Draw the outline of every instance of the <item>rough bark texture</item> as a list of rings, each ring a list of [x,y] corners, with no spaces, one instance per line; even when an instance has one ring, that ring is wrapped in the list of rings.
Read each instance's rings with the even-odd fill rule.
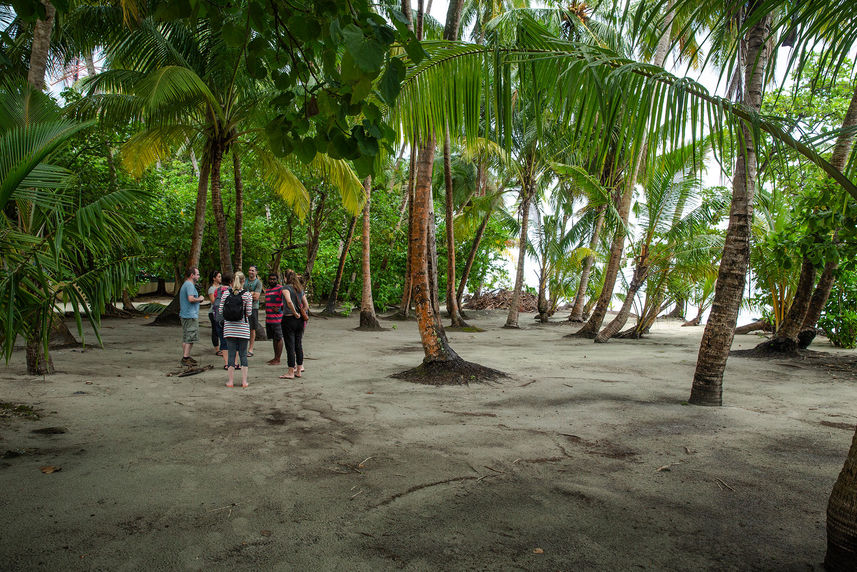
[[[506,322],[504,328],[519,328],[518,322],[520,297],[523,285],[524,275],[524,269],[528,232],[529,212],[530,202],[532,197],[529,178],[525,175],[522,185],[521,192],[521,228],[519,240],[519,254],[517,264],[515,285]]]
[[[857,569],[857,433],[855,433],[846,460],[834,486],[827,506],[827,549],[824,563],[826,571],[833,572],[852,572]]]
[[[51,43],[51,36],[55,19],[56,9],[50,1],[46,0],[42,0],[45,10],[45,17],[36,21],[34,28],[29,65],[28,76],[28,83],[36,89],[40,91],[44,91],[46,86],[45,81],[46,66]]]
[[[370,247],[370,229],[371,175],[364,180],[364,189],[366,196],[363,212],[362,247],[362,291],[360,317],[359,330],[378,330],[382,329],[376,315],[372,293]]]
[[[235,268],[239,269],[243,269],[243,183],[240,164],[240,160],[237,148],[233,144],[232,149],[233,168],[235,189],[235,215],[234,238],[234,252]]]
[[[625,324],[630,313],[630,310],[637,292],[645,280],[649,269],[647,261],[646,263],[647,256],[644,254],[635,268],[631,282],[623,304],[619,312],[614,318],[593,340],[597,343],[604,343],[617,334]]]
[[[211,195],[212,205],[218,237],[219,255],[221,273],[233,274],[233,268],[230,250],[229,238],[227,233],[225,213],[223,206],[221,187],[221,167],[224,149],[221,144],[217,142],[213,144],[211,163]]]
[[[567,321],[576,322],[583,322],[583,310],[590,274],[595,261],[595,257],[591,255],[585,258],[577,291],[572,310]],[[588,247],[593,250],[596,248],[606,215],[606,205],[598,206],[598,212],[595,227]]]
[[[770,351],[784,353],[795,353],[798,347],[798,335],[801,330],[811,298],[815,281],[816,271],[815,266],[804,256],[798,284],[790,307],[774,338],[758,345],[756,349],[766,349]]]
[[[831,291],[834,280],[834,274],[839,264],[835,261],[829,261],[825,265],[812,296],[802,327],[804,329],[815,327],[820,317]]]
[[[326,307],[323,313],[329,315],[335,315],[335,311],[338,295],[342,280],[345,264],[350,246],[352,241],[355,227],[357,221],[357,217],[351,217],[340,256],[336,276],[327,303]]]
[[[750,229],[756,180],[757,161],[755,141],[748,125],[743,124],[741,129],[742,139],[736,162],[729,222],[711,310],[701,342],[689,403],[716,406],[722,405],[722,379],[733,338],[744,287],[749,260]],[[753,111],[760,111],[764,76],[768,55],[764,44],[769,32],[770,15],[766,15],[747,32],[747,64],[745,72],[745,94],[742,102]]]
[[[315,202],[314,209],[311,208],[310,215],[310,219],[307,225],[307,249],[306,264],[304,270],[304,279],[306,283],[307,296],[311,299],[314,290],[312,277],[320,243],[320,235],[323,219],[324,221],[324,211],[327,194],[322,190]]]
[[[429,217],[431,216],[432,191],[431,187],[435,142],[433,138],[420,146],[413,205],[413,218],[410,239],[413,255],[411,272],[412,276],[413,295],[419,331],[425,354],[424,363],[433,362],[449,362],[461,359],[449,345],[444,329],[433,307],[431,300],[428,266]]]
[[[27,373],[30,375],[49,375],[55,373],[55,369],[50,355],[45,353],[45,347],[41,340],[37,336],[27,340],[26,351],[26,357]]]

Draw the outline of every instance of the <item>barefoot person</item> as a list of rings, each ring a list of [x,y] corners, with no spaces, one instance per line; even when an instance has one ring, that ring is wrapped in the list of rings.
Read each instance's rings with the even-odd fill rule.
[[[239,270],[234,277],[231,288],[222,294],[218,304],[219,311],[223,317],[223,330],[227,345],[228,380],[225,386],[233,388],[234,372],[237,367],[242,373],[242,388],[248,387],[248,373],[247,350],[250,337],[249,319],[252,313],[252,295],[244,289],[245,277]],[[240,358],[240,367],[236,365],[237,358]]]
[[[269,365],[279,365],[284,343],[283,341],[282,320],[284,303],[283,288],[279,284],[277,273],[271,273],[268,277],[268,288],[265,293],[266,309],[266,334],[268,339],[272,340],[274,352],[274,358],[266,363]]]
[[[179,292],[180,306],[180,317],[182,325],[182,338],[183,356],[180,363],[185,366],[195,366],[198,362],[189,356],[194,342],[199,341],[199,333],[198,314],[200,304],[205,298],[199,294],[196,285],[200,275],[197,267],[191,267],[185,271],[185,280]]]
[[[285,272],[285,282],[284,291],[288,294],[285,298],[286,305],[283,316],[282,328],[287,354],[288,370],[286,374],[280,376],[281,379],[292,379],[300,376],[304,370],[303,365],[303,358],[302,339],[305,325],[308,320],[308,304],[298,275],[291,268]]]
[[[215,270],[210,273],[209,282],[210,285],[207,291],[207,294],[211,304],[208,315],[211,325],[211,339],[216,355],[222,355],[221,340],[222,326],[219,320],[217,320],[217,315],[216,311],[218,298],[218,291],[221,285],[222,276],[220,271]]]
[[[221,299],[225,293],[229,291],[233,280],[233,275],[227,272],[222,277],[222,285],[217,288],[215,292],[215,318],[218,323],[220,328],[219,332],[220,338],[220,350],[217,354],[222,356],[224,361],[224,369],[227,369],[229,363],[228,359],[227,342],[225,338],[223,324],[224,320],[219,308]],[[233,366],[237,364],[237,361],[232,361]]]
[[[262,281],[258,277],[256,266],[250,266],[248,270],[248,276],[244,287],[251,293],[253,301],[252,306],[252,313],[250,319],[250,338],[248,350],[248,357],[254,357],[254,348],[256,336],[256,331],[258,323],[258,317],[260,304],[259,302],[263,289]]]

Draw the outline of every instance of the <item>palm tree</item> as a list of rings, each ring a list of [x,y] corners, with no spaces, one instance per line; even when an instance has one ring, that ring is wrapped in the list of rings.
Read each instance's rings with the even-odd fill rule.
[[[109,49],[108,69],[85,83],[91,92],[81,112],[97,113],[109,120],[137,119],[144,122],[145,128],[123,146],[123,162],[132,172],[138,174],[159,160],[168,158],[176,148],[190,144],[203,147],[194,226],[187,263],[191,267],[199,264],[209,181],[218,240],[221,270],[231,271],[233,264],[221,193],[221,167],[225,152],[233,150],[233,162],[237,162],[236,146],[243,146],[253,158],[266,182],[303,217],[309,207],[309,193],[291,170],[275,156],[262,127],[265,120],[263,103],[270,95],[255,81],[240,72],[244,48],[230,48],[224,44],[215,29],[207,22],[201,20],[194,28],[177,21],[160,25],[147,18],[123,42]],[[307,163],[322,173],[341,190],[344,205],[352,212],[360,212],[364,193],[359,180],[345,161],[317,153]],[[178,303],[176,298],[156,321],[161,324],[176,318]],[[240,163],[236,173],[236,192],[242,189]]]
[[[370,211],[372,184],[372,179],[370,175],[363,181],[366,197],[363,210],[362,249],[362,292],[359,330],[377,330],[382,329],[376,315],[372,293],[370,249]]]
[[[3,333],[3,355],[9,360],[18,334],[27,341],[27,369],[32,376],[53,373],[53,366],[48,350],[48,339],[62,302],[70,304],[75,315],[79,334],[83,336],[81,315],[88,315],[100,342],[99,321],[106,304],[134,279],[136,258],[125,254],[139,244],[129,223],[119,214],[122,206],[142,196],[139,191],[121,189],[107,192],[93,200],[79,198],[64,190],[73,174],[46,162],[68,144],[73,136],[93,124],[74,122],[64,118],[51,99],[27,86],[20,86],[7,79],[0,87],[0,210],[3,214],[0,247],[4,264],[0,274],[0,328]]]

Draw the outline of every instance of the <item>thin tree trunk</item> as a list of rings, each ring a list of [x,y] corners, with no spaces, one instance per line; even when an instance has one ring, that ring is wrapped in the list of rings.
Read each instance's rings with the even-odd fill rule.
[[[801,266],[801,270],[799,279],[792,302],[786,315],[776,332],[774,338],[757,346],[784,353],[794,353],[797,349],[797,339],[805,318],[813,292],[816,274],[816,268],[809,259],[805,256]]]
[[[677,297],[675,301],[675,305],[673,309],[665,318],[683,319],[685,318],[686,310],[687,300],[682,297]]]
[[[456,295],[456,304],[460,308],[464,290],[477,254],[481,241],[490,219],[491,213],[489,212],[484,218],[474,238],[473,244],[470,250],[459,284]]]
[[[233,268],[230,250],[229,239],[226,227],[226,220],[223,205],[221,187],[221,167],[224,149],[218,141],[213,144],[211,163],[211,194],[212,204],[218,237],[220,264],[221,273],[233,274]]]
[[[428,267],[429,218],[432,212],[432,174],[435,146],[435,141],[431,139],[420,146],[416,182],[414,192],[414,208],[410,239],[413,254],[411,271],[413,284],[413,294],[419,331],[425,354],[424,363],[435,362],[451,362],[462,360],[449,345],[444,329],[432,304],[431,298]]]
[[[594,338],[598,333],[602,325],[612,299],[615,284],[621,265],[626,235],[625,223],[627,223],[633,191],[633,186],[627,185],[620,199],[618,206],[618,213],[622,224],[617,229],[611,244],[607,266],[604,272],[604,282],[593,312],[584,326],[573,335],[583,337]]]
[[[427,253],[429,282],[430,288],[430,297],[435,315],[440,316],[438,277],[439,270],[438,265],[436,228],[436,220],[434,208],[434,203],[433,199],[429,207]]]
[[[398,311],[395,316],[400,319],[408,319],[410,316],[410,308],[412,301],[412,265],[413,254],[412,247],[412,242],[409,237],[406,258],[406,266],[403,289],[402,300]],[[408,207],[408,232],[410,238],[411,230],[413,223],[413,205],[416,174],[417,148],[416,137],[412,142],[411,153],[409,162],[408,197],[407,203]]]
[[[235,230],[234,232],[235,266],[238,270],[243,268],[243,183],[237,146],[233,144],[232,151],[235,191]]]
[[[448,124],[445,128],[444,149],[444,176],[446,196],[445,207],[447,259],[447,275],[446,298],[447,310],[451,320],[451,327],[467,327],[468,325],[462,318],[459,311],[455,289],[456,264],[454,226],[454,209],[453,186],[451,166],[451,145]],[[453,1],[450,5],[450,10],[452,10]]]
[[[312,279],[314,266],[317,256],[320,243],[320,233],[322,224],[324,217],[324,210],[326,199],[326,193],[321,191],[311,218],[307,226],[307,252],[306,263],[304,271],[304,278],[308,295],[312,290],[313,284]]]
[[[363,182],[366,198],[363,213],[362,248],[362,291],[359,330],[379,330],[381,327],[376,315],[372,293],[370,247],[370,220],[371,186],[372,179],[369,175]]]
[[[199,177],[191,244],[186,266],[189,268],[198,267],[201,254],[202,244],[205,222],[205,217],[210,169],[210,154],[206,151],[203,156],[201,168]],[[179,323],[180,301],[178,295],[180,288],[177,287],[172,300],[164,310],[160,312],[153,322],[153,325],[171,325]]]
[[[595,261],[595,256],[591,255],[586,257],[581,273],[580,280],[572,310],[568,318],[570,322],[583,322],[583,308],[590,275]],[[594,251],[597,246],[601,231],[606,215],[606,205],[600,205],[598,211],[595,227],[589,245],[590,249]]]
[[[515,284],[506,323],[503,328],[519,328],[518,320],[521,291],[523,286],[524,274],[524,268],[528,235],[529,209],[532,195],[529,176],[528,172],[523,178],[522,182],[521,197],[521,228],[519,240],[519,257],[517,262],[516,277]]]
[[[593,340],[597,343],[604,343],[617,334],[625,324],[630,313],[630,310],[637,292],[647,277],[649,269],[647,259],[647,253],[644,252],[635,268],[634,273],[623,304],[619,312],[614,318]]]
[[[742,140],[737,156],[733,180],[733,190],[729,223],[717,279],[713,304],[701,343],[689,401],[693,404],[718,406],[722,405],[722,379],[734,335],[734,331],[745,284],[750,248],[750,234],[757,169],[756,145],[749,126],[745,122],[741,127]],[[765,15],[747,34],[747,65],[745,71],[745,89],[744,104],[750,109],[758,112],[761,106],[765,72],[769,55],[764,45],[769,32],[770,15]]]
[[[45,17],[36,21],[34,27],[28,74],[28,83],[36,89],[40,91],[44,91],[46,86],[45,81],[46,67],[51,44],[51,37],[55,19],[56,9],[49,0],[41,0],[45,10]]]
[[[357,216],[351,218],[341,252],[337,269],[337,273],[327,303],[326,307],[323,314],[334,315],[339,291],[341,284],[348,252],[350,248],[356,226]]]

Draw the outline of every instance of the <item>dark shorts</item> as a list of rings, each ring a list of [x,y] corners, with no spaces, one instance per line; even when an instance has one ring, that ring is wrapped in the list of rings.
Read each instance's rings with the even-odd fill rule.
[[[251,333],[256,330],[258,323],[258,317],[259,309],[257,308],[253,308],[249,320],[249,325]]]
[[[283,339],[282,323],[266,323],[266,334],[268,339],[274,341]]]

